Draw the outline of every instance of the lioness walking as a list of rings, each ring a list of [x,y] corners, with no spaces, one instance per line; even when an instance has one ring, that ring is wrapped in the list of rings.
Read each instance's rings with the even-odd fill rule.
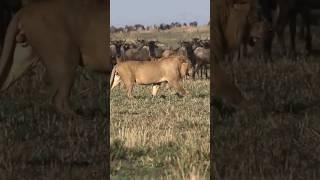
[[[127,95],[129,98],[133,98],[132,93],[133,87],[135,83],[142,85],[153,85],[152,95],[156,96],[159,86],[163,82],[168,82],[169,86],[173,87],[180,95],[185,96],[186,92],[180,84],[179,82],[182,78],[191,73],[188,71],[192,71],[190,64],[185,57],[181,56],[169,56],[171,57],[162,58],[156,61],[130,61],[122,62],[118,64],[113,68],[110,81],[111,90],[116,87],[122,80],[127,90]]]

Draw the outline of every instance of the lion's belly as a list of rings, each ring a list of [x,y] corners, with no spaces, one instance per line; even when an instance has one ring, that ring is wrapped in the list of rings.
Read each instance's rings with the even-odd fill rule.
[[[139,84],[152,84],[161,82],[166,81],[166,78],[164,78],[161,72],[144,71],[142,72],[137,72],[135,76],[136,83]]]

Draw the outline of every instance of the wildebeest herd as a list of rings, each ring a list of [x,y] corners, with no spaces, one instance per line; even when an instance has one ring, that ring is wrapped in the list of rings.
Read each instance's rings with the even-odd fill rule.
[[[186,23],[173,22],[169,24],[163,23],[156,25],[156,24],[152,26],[145,26],[141,24],[129,25],[125,25],[124,27],[120,27],[110,26],[110,33],[118,33],[116,32],[128,33],[134,31],[146,31],[157,30],[155,31],[169,30],[173,28],[188,27],[196,27],[198,26],[198,22],[197,21],[193,21],[188,24]],[[209,22],[208,25],[210,24]]]

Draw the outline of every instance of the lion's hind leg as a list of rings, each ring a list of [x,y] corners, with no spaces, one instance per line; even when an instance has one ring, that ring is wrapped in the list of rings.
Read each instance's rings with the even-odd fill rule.
[[[134,98],[132,94],[133,87],[134,85],[134,81],[132,81],[129,79],[123,79],[123,82],[126,88],[127,92],[127,97],[131,99]]]

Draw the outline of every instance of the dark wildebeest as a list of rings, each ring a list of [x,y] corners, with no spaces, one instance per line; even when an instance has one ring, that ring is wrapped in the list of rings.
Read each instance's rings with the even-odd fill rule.
[[[124,27],[124,31],[128,33],[132,31],[135,31],[137,29],[135,27],[130,25],[131,26],[127,25]]]
[[[195,75],[202,67],[207,65],[210,61],[209,62],[210,56],[210,49],[207,49],[203,47],[201,47],[193,42],[185,41],[184,41],[180,43],[181,47],[184,47],[182,48],[186,50],[185,51],[184,55],[189,59],[194,70],[192,72],[192,78],[195,79]],[[207,73],[206,72],[206,77],[208,77]],[[200,77],[202,77],[202,74],[201,75]],[[202,71],[200,72],[202,73]]]
[[[124,32],[125,31],[123,27],[120,27],[116,29],[116,32]]]
[[[296,56],[296,44],[295,40],[296,32],[296,18],[299,13],[302,18],[304,26],[306,27],[305,43],[306,43],[305,47],[308,54],[312,48],[312,39],[310,27],[311,20],[310,15],[310,9],[312,4],[316,2],[315,0],[259,0],[261,4],[261,11],[264,18],[268,24],[274,31],[265,31],[264,38],[264,42],[263,51],[265,59],[271,59],[271,52],[272,46],[273,34],[276,33],[281,47],[281,52],[283,55],[286,54],[285,39],[284,32],[285,28],[289,23],[290,35],[290,53],[294,59]],[[273,13],[278,9],[277,17],[273,20]]]
[[[110,33],[116,33],[117,32],[117,28],[114,26],[110,26]]]
[[[195,21],[191,22],[188,24],[192,27],[197,27],[198,23]]]
[[[117,41],[111,41],[110,44],[111,59],[113,64],[117,64],[117,63],[121,62],[121,48],[125,41],[119,40],[115,40]]]
[[[310,8],[310,24],[316,26],[314,25],[318,25],[319,23],[320,16],[319,15],[320,5],[320,1],[316,0],[309,0],[307,1]],[[301,21],[300,27],[300,31],[299,35],[301,38],[301,39],[305,37],[305,31],[306,27],[307,27],[305,22]]]
[[[150,41],[146,42],[143,40],[141,41],[140,39],[138,46],[126,44],[126,42],[123,46],[123,51],[121,57],[124,60],[151,60],[156,58],[155,54],[155,50],[157,47],[156,42],[154,41]]]
[[[210,60],[209,62],[210,56],[210,41],[209,39],[205,39],[205,40],[197,38],[193,38],[192,42],[194,51],[193,51],[195,59],[197,66],[195,69],[195,71],[199,71],[200,69],[200,77],[203,78],[203,74],[205,74],[206,78],[208,78],[208,74],[207,69],[208,69],[208,65],[210,65]]]
[[[161,23],[159,27],[159,30],[168,30],[172,27],[168,24]]]
[[[145,27],[141,24],[137,24],[133,26],[136,28],[134,29],[139,30],[145,30]]]

